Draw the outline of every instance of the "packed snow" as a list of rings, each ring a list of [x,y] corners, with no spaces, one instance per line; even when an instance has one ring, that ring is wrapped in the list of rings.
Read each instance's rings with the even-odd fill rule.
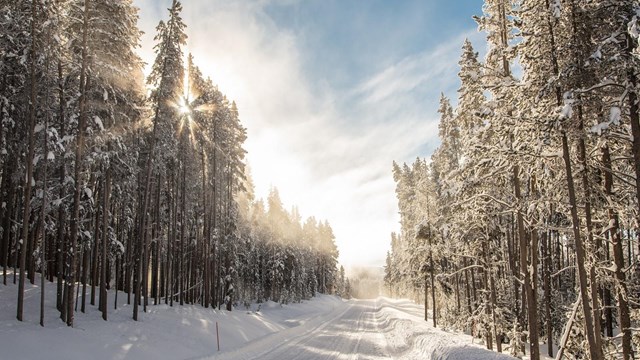
[[[370,300],[344,300],[334,296],[322,295],[300,304],[282,305],[270,302],[258,306],[254,303],[247,309],[243,306],[232,311],[206,309],[198,305],[150,305],[138,322],[131,320],[132,306],[126,304],[127,294],[118,293],[118,310],[113,309],[114,291],[110,290],[109,321],[104,322],[96,306],[88,306],[85,314],[78,312],[75,319],[76,328],[68,328],[59,318],[55,306],[55,284],[46,282],[45,328],[38,326],[40,287],[27,283],[25,295],[25,322],[15,320],[15,298],[18,286],[12,284],[11,274],[8,286],[0,285],[0,348],[7,359],[117,359],[376,359],[513,359],[509,356],[486,350],[469,336],[434,328],[424,320],[421,307],[406,300],[393,300],[382,297]],[[219,352],[216,337],[216,326],[219,330]]]

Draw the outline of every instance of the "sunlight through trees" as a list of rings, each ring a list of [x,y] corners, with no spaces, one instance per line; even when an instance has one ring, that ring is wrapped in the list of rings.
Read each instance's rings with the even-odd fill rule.
[[[131,0],[36,0],[2,2],[0,72],[0,224],[2,229],[0,252],[3,283],[18,282],[17,319],[28,317],[23,308],[25,281],[34,282],[36,271],[57,287],[56,303],[62,320],[73,327],[75,311],[88,311],[96,302],[103,319],[108,320],[108,290],[127,297],[135,320],[153,304],[195,304],[232,310],[238,303],[272,300],[284,303],[308,299],[318,293],[344,292],[346,279],[338,273],[336,243],[329,223],[312,218],[302,221],[297,210],[285,211],[274,188],[267,205],[254,197],[243,146],[247,137],[236,103],[228,99],[211,80],[203,77],[192,56],[183,53],[187,40],[180,1],[173,0],[166,20],[158,22],[154,60],[147,84],[151,90],[147,96],[142,71],[143,62],[136,53],[141,34],[137,27],[138,14]]]

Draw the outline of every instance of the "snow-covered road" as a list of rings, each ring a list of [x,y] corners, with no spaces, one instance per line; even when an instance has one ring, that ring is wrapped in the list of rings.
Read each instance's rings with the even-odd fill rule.
[[[337,307],[327,314],[320,315],[297,324],[285,330],[265,336],[240,348],[214,355],[204,359],[258,359],[271,360],[294,359],[342,359],[346,360],[367,359],[513,359],[507,356],[486,350],[477,345],[471,344],[471,338],[463,335],[448,333],[431,327],[421,319],[421,311],[415,304],[380,298],[376,300],[353,300],[344,306]]]
[[[220,359],[254,359],[258,358],[266,360],[297,359],[372,359],[389,358],[384,335],[380,328],[376,314],[379,309],[375,300],[357,300],[345,307],[338,307],[328,314],[314,318],[302,324],[263,338],[240,349],[213,358]]]

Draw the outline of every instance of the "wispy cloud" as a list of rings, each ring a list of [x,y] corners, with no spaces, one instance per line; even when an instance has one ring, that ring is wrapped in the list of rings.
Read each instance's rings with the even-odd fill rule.
[[[457,65],[451,55],[457,53],[460,47],[458,42],[450,42],[433,50],[425,51],[419,54],[408,57],[372,77],[356,89],[356,95],[364,95],[364,104],[374,104],[386,100],[396,101],[399,96],[406,96],[420,90],[420,86],[427,85],[436,88],[451,79],[451,74],[456,72]]]

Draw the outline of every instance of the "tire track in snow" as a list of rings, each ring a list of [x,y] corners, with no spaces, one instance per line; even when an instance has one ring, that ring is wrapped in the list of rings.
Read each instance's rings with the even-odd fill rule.
[[[316,359],[363,359],[376,359],[387,358],[377,345],[377,339],[371,339],[377,336],[371,301],[356,301],[339,317],[334,318],[312,331],[306,333],[298,338],[260,355],[260,359],[289,359],[293,358]]]
[[[353,306],[351,304],[345,308],[338,307],[327,314],[322,316],[318,316],[300,325],[296,326],[274,333],[270,334],[251,342],[240,348],[200,358],[204,360],[209,359],[231,360],[252,359],[265,359],[270,354],[288,344],[297,343],[301,342],[304,338],[322,330],[331,323],[343,317]]]

